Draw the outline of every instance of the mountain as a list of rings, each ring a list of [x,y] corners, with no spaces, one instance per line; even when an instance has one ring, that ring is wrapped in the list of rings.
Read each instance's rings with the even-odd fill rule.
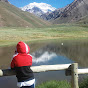
[[[37,16],[40,16],[45,13],[41,10],[41,9],[37,7],[33,7],[32,9],[26,9],[22,11],[26,11],[34,14]]]
[[[74,0],[72,3],[63,8],[59,9],[56,10],[51,13],[47,14],[44,14],[40,17],[46,20],[52,21],[52,22],[57,24],[60,23],[64,23],[69,22],[67,23],[72,22],[76,22],[81,20],[85,18],[86,19],[85,17],[88,16],[88,0]]]
[[[0,0],[0,1],[4,2],[8,2],[8,0]]]
[[[59,14],[63,12],[65,8],[59,8],[61,9],[56,9],[56,10],[50,13],[46,13],[41,15],[40,17],[45,20],[55,20],[56,19],[61,15]]]
[[[20,8],[24,11],[27,11],[34,14],[38,16],[40,16],[45,13],[55,11],[53,10],[57,9],[48,4],[44,3],[38,3],[35,2],[31,3],[23,7]]]
[[[17,27],[43,27],[49,25],[50,25],[50,23],[39,18],[32,14],[28,12],[25,12],[14,6],[8,3],[1,1],[0,2],[0,27],[3,26],[10,26],[14,27],[12,26]]]

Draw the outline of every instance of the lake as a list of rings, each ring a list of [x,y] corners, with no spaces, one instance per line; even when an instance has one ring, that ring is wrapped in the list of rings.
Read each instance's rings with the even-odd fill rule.
[[[66,64],[73,63],[75,62],[79,64],[79,67],[83,68],[87,68],[88,66],[88,40],[86,39],[84,40],[70,40],[58,41],[60,40],[46,41],[34,42],[27,44],[29,45],[31,49],[30,48],[30,53],[33,57],[33,66],[46,65],[62,64]],[[70,80],[71,77],[70,76],[66,77],[64,71],[50,71],[48,72],[34,73],[36,80],[36,85],[41,83],[45,81],[52,80]],[[7,47],[0,47],[0,69],[6,69],[10,67],[10,65],[11,59],[13,55],[15,50],[15,46],[7,46],[9,47],[5,46]],[[7,76],[5,77],[1,77],[0,80],[0,84],[1,88],[17,88],[16,85],[16,81],[17,81],[15,76],[7,77]]]

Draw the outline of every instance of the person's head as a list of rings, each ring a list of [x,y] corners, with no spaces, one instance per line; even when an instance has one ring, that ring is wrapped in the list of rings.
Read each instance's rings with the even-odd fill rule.
[[[17,43],[19,44],[17,44],[15,53],[24,53],[28,54],[30,50],[30,47],[25,43],[21,41],[19,42]]]

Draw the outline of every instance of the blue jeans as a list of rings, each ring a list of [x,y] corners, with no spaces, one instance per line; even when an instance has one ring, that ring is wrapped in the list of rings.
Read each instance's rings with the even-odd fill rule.
[[[30,86],[24,86],[20,88],[35,88],[34,84]]]

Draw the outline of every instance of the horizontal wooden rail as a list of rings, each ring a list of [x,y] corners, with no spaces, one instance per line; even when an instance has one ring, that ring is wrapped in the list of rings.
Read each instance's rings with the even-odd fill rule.
[[[88,68],[84,68],[86,69],[78,69],[78,74],[88,74]]]
[[[70,75],[72,79],[71,78],[72,84],[72,88],[79,88],[78,83],[78,74],[88,74],[88,68],[82,69],[78,69],[78,63],[74,63],[72,64],[64,64],[50,65],[46,65],[36,66],[32,66],[31,68],[34,73],[42,72],[51,71],[65,70],[66,75],[70,76],[68,75]],[[10,69],[6,69],[2,70],[0,68],[0,74],[1,78],[3,76],[9,76],[16,75],[16,74],[15,70]]]
[[[31,68],[34,73],[42,72],[51,71],[65,70],[68,69],[71,64],[58,64],[56,65],[47,65],[33,66]],[[9,76],[16,75],[16,72],[15,71],[10,69],[6,69],[2,70],[0,68],[0,76]],[[78,69],[78,74],[88,74],[88,68],[84,68],[86,69]]]
[[[51,71],[64,70],[68,68],[71,64],[60,64],[56,65],[46,65],[36,66],[32,66],[31,68],[34,73],[43,72],[47,71]],[[16,72],[14,70],[8,69],[3,69],[5,70],[0,70],[0,76],[7,76],[16,75]]]
[[[47,65],[35,66],[31,67],[32,71],[36,73],[37,72],[41,72],[52,71],[63,70],[68,69],[68,67],[72,64],[58,64],[56,65]]]

